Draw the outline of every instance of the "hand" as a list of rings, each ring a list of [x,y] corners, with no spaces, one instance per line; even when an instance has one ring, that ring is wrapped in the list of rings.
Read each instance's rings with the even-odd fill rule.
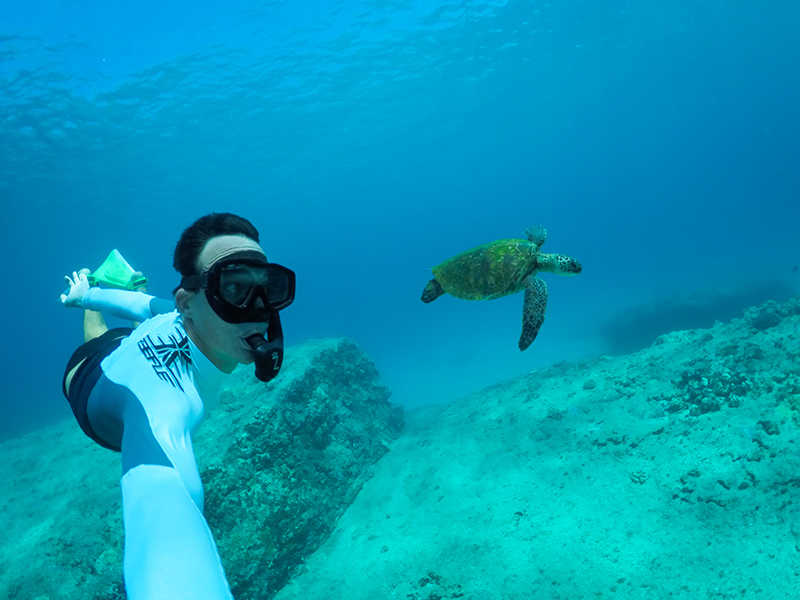
[[[82,307],[82,298],[88,290],[90,286],[86,274],[82,271],[79,273],[74,271],[72,278],[64,276],[70,287],[68,291],[60,296],[61,302],[68,307]]]

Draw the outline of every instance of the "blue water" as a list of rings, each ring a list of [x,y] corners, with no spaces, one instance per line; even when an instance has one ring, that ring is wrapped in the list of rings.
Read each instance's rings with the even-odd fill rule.
[[[800,35],[800,6],[796,1],[614,1],[332,2],[151,2],[32,0],[0,3],[0,185],[3,276],[0,437],[8,437],[70,415],[59,388],[64,362],[81,340],[80,313],[58,303],[65,273],[85,266],[95,268],[114,247],[151,279],[150,292],[167,297],[177,282],[170,257],[182,228],[209,211],[232,211],[247,217],[260,229],[268,256],[298,272],[298,301],[283,314],[288,345],[327,336],[351,336],[375,360],[396,401],[408,405],[448,400],[505,378],[562,360],[593,356],[605,350],[597,327],[620,309],[675,294],[772,278],[800,283],[791,268],[800,261]],[[472,303],[444,297],[427,306],[418,300],[433,265],[466,248],[498,238],[514,237],[535,222],[550,230],[545,250],[567,253],[582,261],[585,272],[571,279],[545,275],[551,291],[547,321],[531,349],[517,351],[522,296]]]

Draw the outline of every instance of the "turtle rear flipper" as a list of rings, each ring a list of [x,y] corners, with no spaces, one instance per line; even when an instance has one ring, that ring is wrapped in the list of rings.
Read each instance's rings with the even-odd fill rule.
[[[533,276],[527,276],[523,282],[525,288],[522,320],[523,324],[521,336],[518,344],[521,351],[523,351],[529,347],[536,337],[544,321],[546,308],[548,297],[548,292],[546,284],[541,278]]]
[[[444,289],[442,287],[437,280],[433,277],[426,285],[423,291],[421,299],[424,303],[429,303],[445,293]]]

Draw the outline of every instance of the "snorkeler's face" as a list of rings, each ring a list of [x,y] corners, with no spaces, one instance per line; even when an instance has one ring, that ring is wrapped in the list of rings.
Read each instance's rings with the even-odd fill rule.
[[[229,323],[220,318],[212,308],[203,289],[195,292],[189,292],[181,310],[187,334],[209,360],[224,372],[232,372],[237,364],[251,364],[254,360],[253,350],[245,338],[257,333],[265,335],[267,328],[267,322],[243,323]],[[258,243],[244,236],[226,235],[210,238],[200,255],[198,265],[201,271],[207,271],[216,263],[234,254],[249,251],[265,255]]]

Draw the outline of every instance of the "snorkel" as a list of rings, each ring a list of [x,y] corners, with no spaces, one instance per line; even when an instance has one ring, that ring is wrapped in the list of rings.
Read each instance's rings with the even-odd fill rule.
[[[252,347],[255,357],[255,375],[261,382],[269,382],[278,375],[283,361],[283,335],[278,311],[271,311],[266,340],[262,334],[255,334],[247,337],[245,341]]]

